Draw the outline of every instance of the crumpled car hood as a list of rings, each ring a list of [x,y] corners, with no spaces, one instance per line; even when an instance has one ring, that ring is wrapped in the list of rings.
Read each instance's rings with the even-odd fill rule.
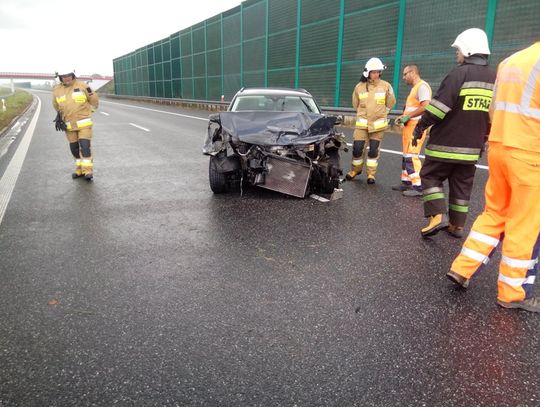
[[[324,139],[334,132],[333,128],[337,118],[333,116],[292,112],[221,112],[220,117],[222,128],[232,137],[233,141],[259,145],[297,145],[310,144]]]

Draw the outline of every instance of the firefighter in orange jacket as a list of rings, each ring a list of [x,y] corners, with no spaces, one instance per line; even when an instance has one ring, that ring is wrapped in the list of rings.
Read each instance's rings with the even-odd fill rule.
[[[382,71],[386,68],[379,58],[371,58],[366,64],[361,80],[356,86],[352,95],[352,105],[357,111],[356,125],[353,137],[353,153],[351,170],[346,175],[346,180],[351,180],[361,173],[363,168],[366,142],[369,142],[369,149],[366,162],[367,170],[367,184],[374,184],[378,164],[380,144],[384,136],[384,132],[388,127],[388,121],[387,116],[390,109],[395,103],[395,96],[391,85],[387,82],[380,79]]]
[[[446,228],[453,237],[463,238],[465,220],[467,216],[477,162],[484,146],[489,129],[489,111],[496,73],[488,67],[488,56],[490,52],[486,32],[477,28],[471,28],[459,34],[452,46],[457,48],[456,54],[458,65],[445,78],[413,131],[412,145],[415,146],[427,128],[431,126],[429,133],[429,143],[425,149],[425,159],[420,174],[424,206],[424,216],[429,219],[428,224],[420,230],[423,237],[431,236]],[[447,207],[443,186],[444,180],[448,180],[449,188],[449,202]]]
[[[475,272],[488,262],[497,245],[502,241],[502,255],[499,267],[498,286],[498,305],[507,308],[517,308],[540,313],[540,299],[534,296],[534,284],[537,272],[540,248],[540,70],[540,41],[531,46],[512,55],[499,65],[495,90],[494,102],[491,107],[492,125],[489,137],[489,176],[485,191],[486,202],[484,212],[476,219],[459,255],[454,261],[446,276],[459,285],[466,288]]]
[[[72,174],[72,178],[83,177],[90,182],[93,178],[93,159],[91,150],[92,128],[92,112],[96,110],[99,102],[97,94],[89,87],[87,83],[77,80],[73,69],[68,69],[64,71],[57,71],[56,74],[61,83],[53,89],[53,106],[57,112],[57,116],[55,120],[57,130],[65,131],[69,144],[71,152],[75,160],[76,165],[75,170]]]
[[[404,196],[422,196],[420,173],[422,166],[419,156],[423,143],[423,139],[418,140],[417,145],[413,147],[411,143],[414,129],[430,101],[432,97],[432,92],[428,83],[421,79],[418,66],[414,64],[406,65],[403,71],[403,79],[407,84],[413,86],[407,98],[403,116],[397,118],[396,122],[403,125],[402,134],[402,152],[403,150],[402,164],[401,183],[391,188],[395,190],[401,191]]]

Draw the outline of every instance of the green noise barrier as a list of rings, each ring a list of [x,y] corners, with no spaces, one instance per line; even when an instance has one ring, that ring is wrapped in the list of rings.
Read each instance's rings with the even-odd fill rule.
[[[491,45],[490,65],[495,69],[498,63],[514,52],[540,40],[537,19],[540,14],[540,0],[455,0],[446,2],[427,0],[246,0],[236,7],[113,60],[115,91],[116,95],[190,99],[216,101],[223,97],[229,101],[241,87],[284,87],[303,88],[312,93],[320,105],[327,107],[351,107],[351,94],[369,57],[379,57],[387,67],[382,78],[392,84],[398,101],[394,109],[402,109],[410,88],[400,79],[404,65],[415,63],[419,66],[422,78],[430,84],[435,92],[443,78],[455,65],[455,51],[451,46],[456,36],[465,29],[475,27],[485,29]]]

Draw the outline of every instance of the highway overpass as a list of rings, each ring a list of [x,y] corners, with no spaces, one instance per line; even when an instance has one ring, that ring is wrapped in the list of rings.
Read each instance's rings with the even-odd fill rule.
[[[14,91],[15,83],[14,81],[17,79],[44,80],[55,80],[55,73],[33,73],[11,72],[0,72],[0,79],[6,79],[10,80],[12,93]],[[96,90],[100,88],[106,84],[114,78],[111,76],[83,75],[78,75],[77,78],[84,81],[92,83],[92,87]]]

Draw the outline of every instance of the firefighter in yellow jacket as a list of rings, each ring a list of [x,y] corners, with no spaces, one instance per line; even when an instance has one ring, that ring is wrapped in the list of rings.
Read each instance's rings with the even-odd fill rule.
[[[366,161],[367,173],[367,184],[374,184],[378,164],[380,144],[384,136],[384,132],[388,127],[388,121],[387,116],[390,109],[396,102],[392,86],[387,82],[380,79],[382,71],[386,68],[379,58],[371,58],[366,64],[361,80],[356,86],[352,95],[352,105],[357,111],[356,124],[353,136],[353,153],[351,170],[346,175],[346,180],[352,180],[362,172],[366,147],[366,143],[370,143]]]
[[[490,110],[492,118],[488,153],[489,175],[485,190],[485,210],[475,221],[459,255],[454,261],[446,277],[465,288],[476,271],[489,261],[498,244],[502,242],[502,254],[499,267],[498,286],[498,304],[503,307],[521,309],[532,312],[540,312],[540,299],[534,296],[534,285],[537,273],[540,247],[540,41],[512,55],[501,63],[497,75],[494,97]]]
[[[74,156],[76,165],[75,170],[72,174],[73,178],[83,177],[90,182],[93,178],[93,159],[91,150],[92,128],[92,112],[96,110],[98,106],[98,95],[89,87],[87,83],[77,80],[74,69],[69,69],[64,71],[57,71],[56,75],[61,83],[53,89],[53,106],[57,112],[55,121],[57,130],[65,131],[69,144],[72,155]]]

